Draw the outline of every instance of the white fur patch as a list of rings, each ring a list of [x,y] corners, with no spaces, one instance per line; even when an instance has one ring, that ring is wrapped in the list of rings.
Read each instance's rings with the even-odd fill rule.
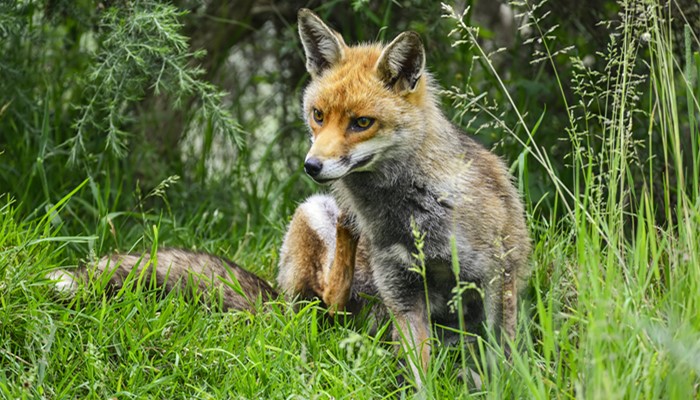
[[[336,226],[339,213],[338,207],[334,199],[327,195],[313,195],[306,200],[300,207],[306,217],[311,229],[315,231],[330,250],[329,253],[333,254],[335,247]]]
[[[325,283],[328,284],[329,273],[335,256],[336,240],[336,231],[339,214],[339,209],[334,199],[327,195],[314,195],[307,199],[300,207],[306,217],[311,229],[315,231],[323,242],[326,248],[325,258],[323,264]]]
[[[316,178],[325,180],[328,179],[337,179],[341,178],[346,175],[350,172],[350,164],[346,163],[342,163],[338,160],[323,160],[323,165],[321,171]]]
[[[57,292],[61,293],[72,294],[76,292],[78,284],[73,275],[68,272],[64,270],[56,270],[51,272],[46,275],[46,279],[54,281],[54,288]]]
[[[341,44],[334,35],[330,37],[325,37],[317,43],[319,51],[326,60],[332,65],[340,61],[343,57],[343,50]]]
[[[391,49],[392,51],[386,59],[392,73],[397,76],[405,61],[410,53],[411,49],[406,43],[398,43]]]
[[[322,169],[316,178],[324,180],[331,180],[340,179],[352,171],[367,171],[372,170],[372,165],[381,158],[381,155],[386,149],[394,146],[393,142],[390,138],[381,136],[376,136],[373,138],[357,144],[348,154],[350,162],[341,162],[340,159],[325,159],[321,158],[323,165]],[[375,157],[370,162],[356,169],[352,169],[352,166],[359,161],[371,156]],[[310,152],[306,158],[307,160],[312,157],[317,157]]]
[[[369,156],[374,156],[371,162],[361,167],[354,170],[355,171],[366,171],[371,170],[372,165],[381,158],[382,153],[388,148],[394,146],[393,142],[390,138],[382,136],[376,136],[371,139],[357,144],[351,153],[351,159],[355,162],[363,159]]]

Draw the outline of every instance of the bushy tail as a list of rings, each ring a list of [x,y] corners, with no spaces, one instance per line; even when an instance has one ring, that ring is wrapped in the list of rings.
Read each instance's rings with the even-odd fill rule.
[[[210,254],[193,252],[184,249],[159,249],[153,258],[150,254],[115,254],[103,257],[95,263],[81,266],[73,271],[57,270],[47,274],[47,279],[55,281],[55,289],[59,292],[71,295],[75,293],[81,283],[86,283],[89,278],[102,279],[106,274],[109,278],[107,283],[110,289],[119,290],[131,275],[140,280],[145,286],[163,288],[166,292],[181,290],[188,295],[198,294],[203,301],[213,303],[220,300],[224,310],[240,310],[255,311],[255,305],[258,298],[264,302],[277,299],[278,293],[264,280],[231,261]]]

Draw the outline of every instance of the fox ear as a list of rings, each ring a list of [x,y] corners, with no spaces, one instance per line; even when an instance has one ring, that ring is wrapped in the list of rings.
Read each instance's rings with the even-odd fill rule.
[[[384,49],[377,62],[377,73],[387,87],[392,88],[399,94],[403,94],[414,91],[419,80],[423,76],[425,65],[425,52],[421,39],[417,33],[408,31],[403,33],[398,36]]]
[[[312,78],[318,77],[323,71],[342,59],[344,51],[343,50],[346,46],[340,34],[330,28],[316,15],[308,9],[303,8],[298,11],[298,23],[299,33],[306,55],[306,67]]]

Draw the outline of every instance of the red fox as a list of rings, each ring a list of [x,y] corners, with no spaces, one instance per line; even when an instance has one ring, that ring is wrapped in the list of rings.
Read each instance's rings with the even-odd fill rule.
[[[329,183],[334,196],[313,195],[297,209],[285,235],[280,254],[278,285],[287,298],[320,298],[332,313],[343,310],[354,314],[364,309],[381,322],[392,312],[395,323],[394,333],[405,351],[418,351],[419,364],[407,359],[419,387],[430,356],[431,321],[456,328],[458,317],[449,305],[457,281],[475,283],[484,294],[471,290],[463,293],[464,316],[468,330],[476,330],[484,322],[498,336],[515,337],[518,292],[529,275],[530,240],[525,221],[523,205],[503,162],[452,125],[438,109],[435,86],[425,68],[425,51],[417,33],[403,32],[385,47],[379,44],[348,47],[340,36],[307,9],[299,11],[299,32],[306,55],[306,67],[312,78],[304,93],[303,110],[313,141],[304,163],[305,172],[319,183]],[[75,291],[77,281],[94,274],[109,273],[109,285],[120,289],[129,273],[139,274],[143,279],[166,290],[195,289],[201,292],[205,301],[216,301],[210,294],[219,293],[224,310],[254,310],[255,299],[276,300],[278,294],[267,282],[229,261],[212,255],[175,249],[160,249],[153,261],[149,255],[115,254],[71,273],[60,269],[48,275],[60,290]],[[414,226],[424,235],[425,280],[413,270],[415,246]],[[456,277],[452,267],[453,252],[460,263]],[[378,296],[380,303],[369,300]]]
[[[362,287],[378,293],[384,306],[394,314],[395,333],[405,351],[417,351],[419,362],[408,361],[418,386],[429,361],[430,318],[453,325],[458,316],[447,306],[457,281],[474,283],[483,293],[483,301],[475,290],[464,292],[464,317],[469,323],[483,318],[496,337],[515,338],[518,290],[529,276],[530,241],[522,202],[503,161],[452,125],[438,107],[436,86],[425,68],[425,50],[418,34],[405,31],[387,45],[371,44],[349,46],[313,12],[303,8],[298,14],[299,32],[306,56],[306,67],[312,79],[303,94],[303,114],[311,134],[311,147],[304,161],[305,172],[318,183],[329,183],[338,206],[330,199],[313,199],[301,206],[290,226],[282,250],[278,283],[287,296],[318,296],[332,309],[355,308]],[[415,247],[414,226],[424,235],[425,280],[413,270]],[[456,277],[452,268],[453,252],[460,263]]]

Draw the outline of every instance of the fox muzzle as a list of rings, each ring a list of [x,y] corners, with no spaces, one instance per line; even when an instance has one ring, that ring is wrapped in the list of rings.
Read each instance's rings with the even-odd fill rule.
[[[310,177],[314,178],[318,176],[321,171],[323,167],[323,163],[319,159],[314,157],[310,157],[305,161],[304,166],[305,171]]]

